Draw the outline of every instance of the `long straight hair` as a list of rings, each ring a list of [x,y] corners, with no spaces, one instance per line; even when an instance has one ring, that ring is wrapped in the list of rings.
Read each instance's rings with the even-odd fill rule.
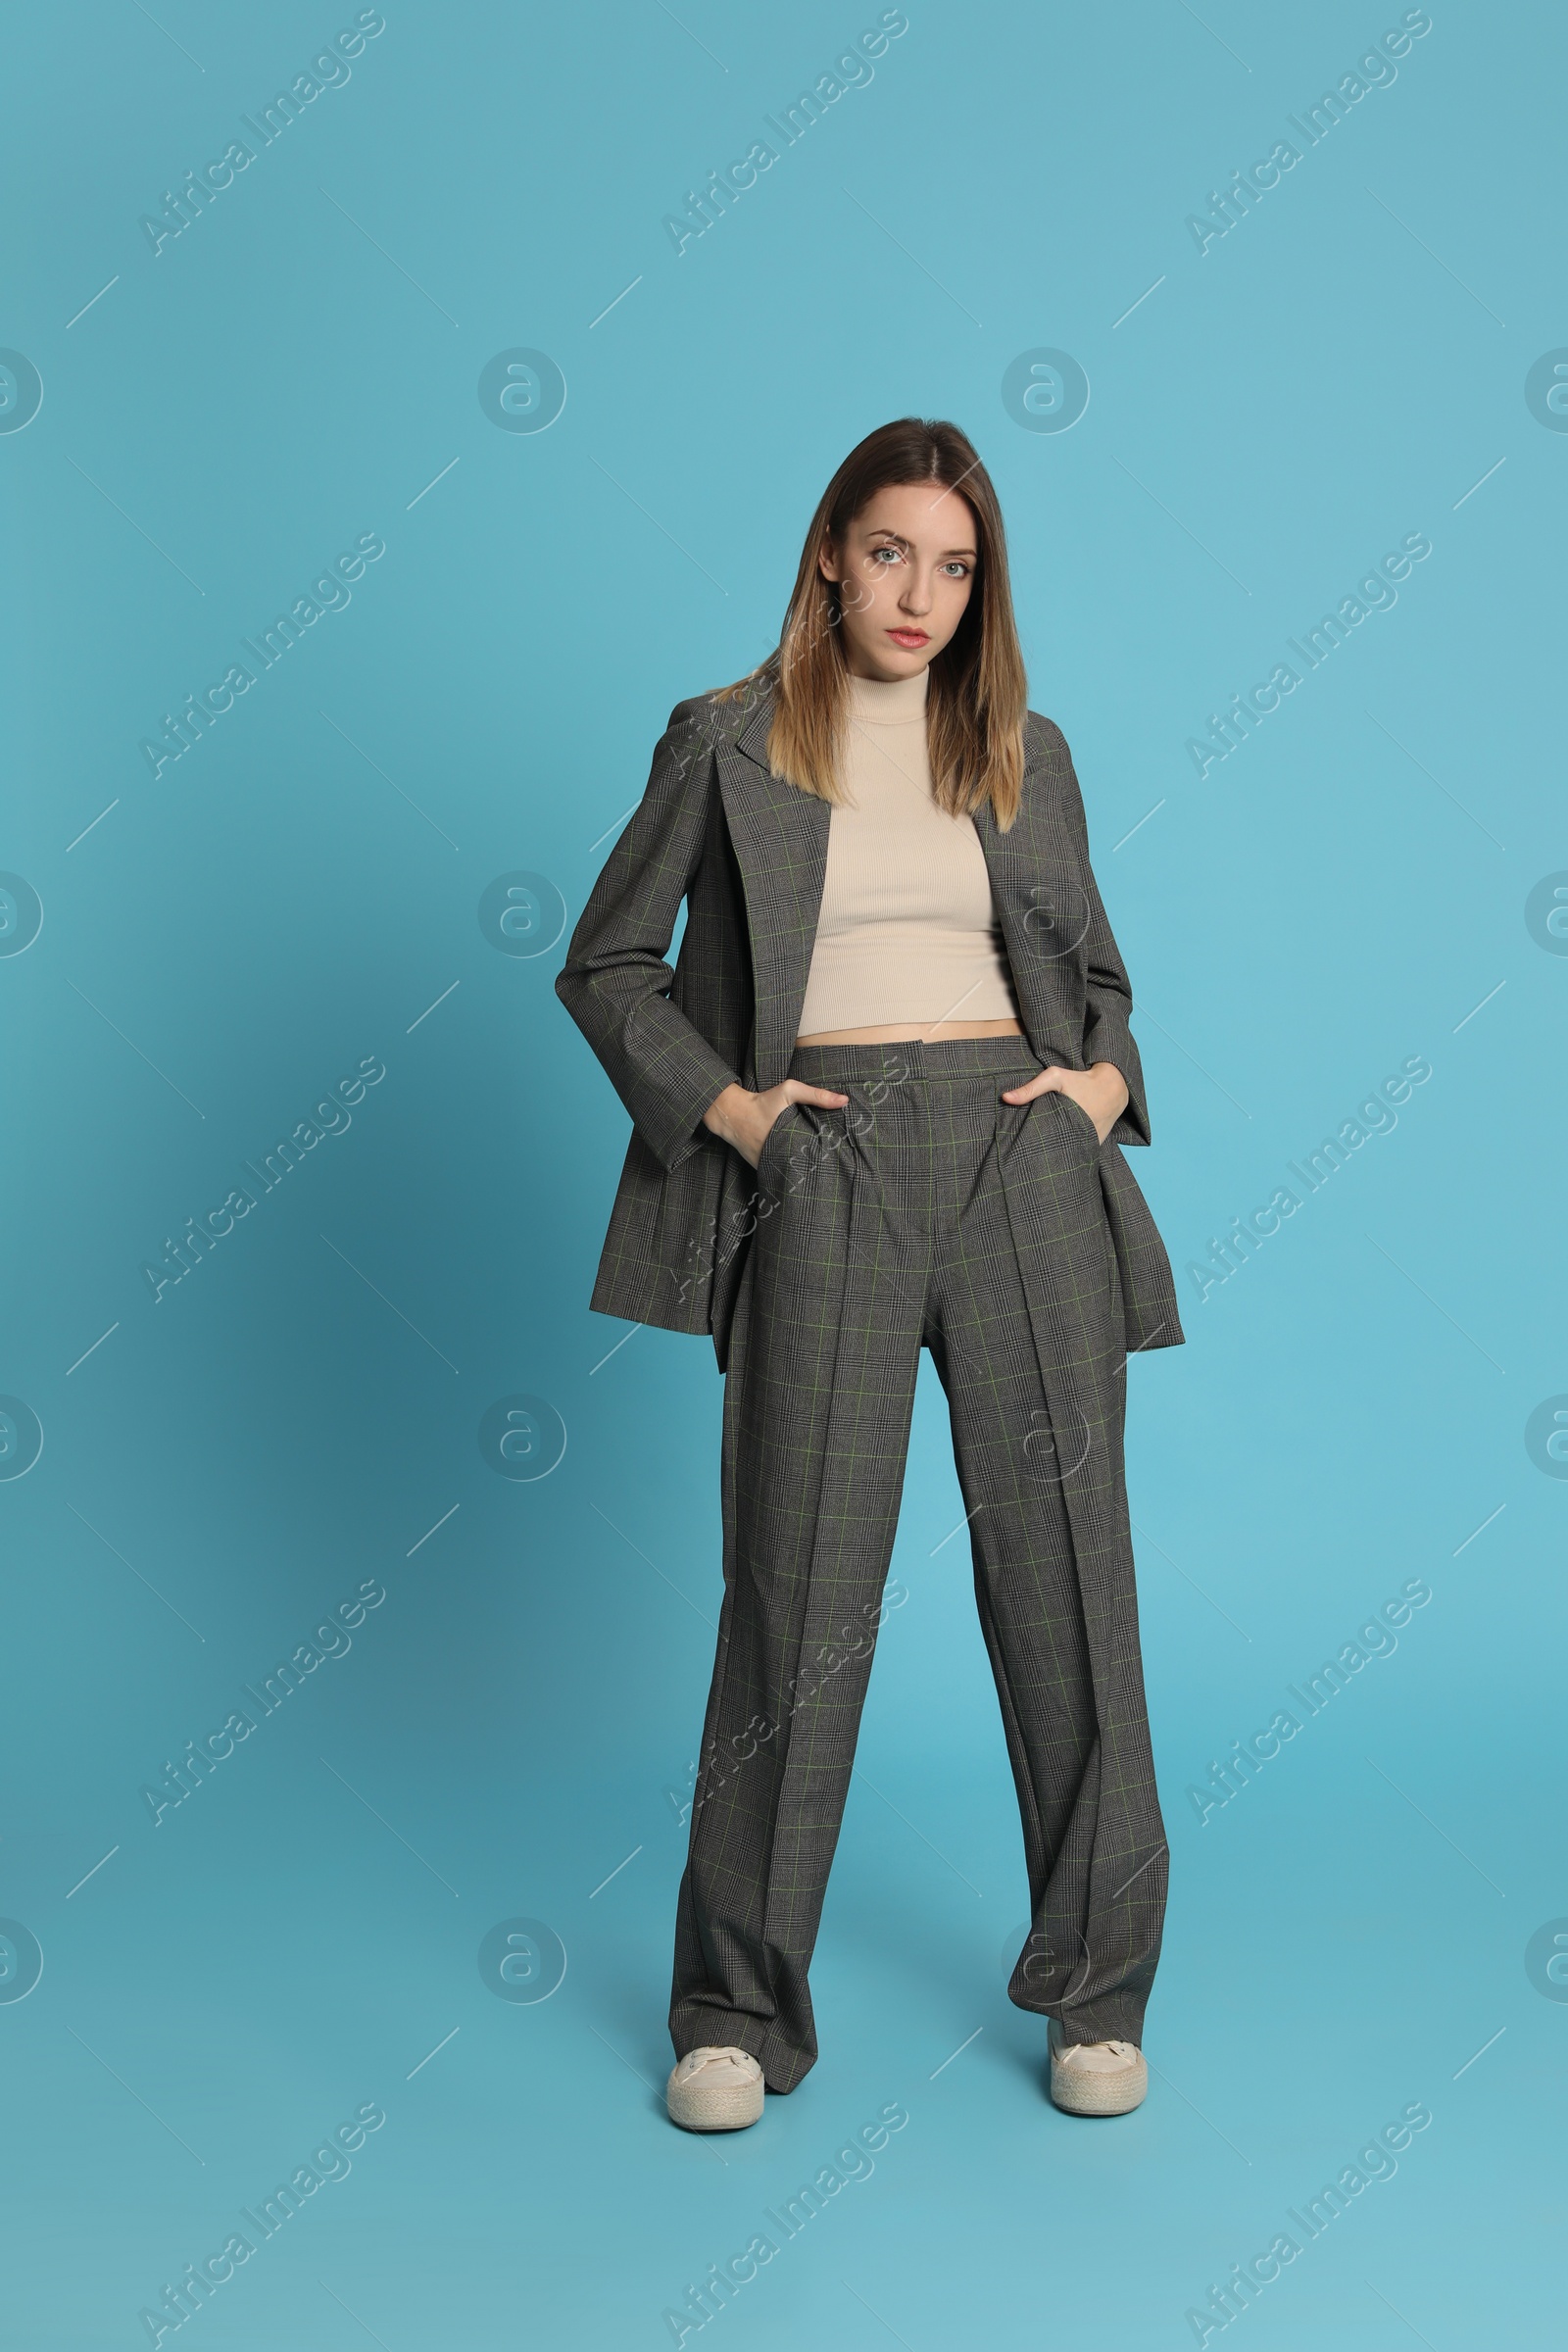
[[[829,541],[843,552],[851,524],[884,487],[928,484],[967,499],[976,522],[978,560],[969,601],[954,637],[928,666],[927,746],[934,800],[951,815],[971,815],[988,801],[1000,830],[1010,827],[1020,806],[1028,682],[1013,616],[1003,516],[992,481],[967,436],[952,422],[906,416],[878,427],[850,452],[828,483],[809,525],[778,645],[762,663],[713,697],[724,702],[770,689],[774,705],[766,749],[771,770],[802,790],[832,804],[840,802],[850,673],[843,650],[841,586],[824,578],[817,558]]]

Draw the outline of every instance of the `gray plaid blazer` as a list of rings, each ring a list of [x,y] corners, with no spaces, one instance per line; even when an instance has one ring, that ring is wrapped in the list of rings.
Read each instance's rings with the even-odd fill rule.
[[[703,1113],[730,1083],[761,1092],[786,1078],[806,991],[823,884],[831,808],[771,773],[765,753],[773,698],[765,685],[726,703],[705,697],[677,705],[657,747],[644,798],[611,854],[573,933],[556,991],[603,1064],[634,1124],[590,1303],[610,1316],[712,1337],[721,1370],[747,1239],[771,1206],[743,1158],[702,1126]],[[1129,1352],[1183,1341],[1166,1250],[1118,1145],[1150,1141],[1140,1055],[1130,1031],[1131,991],[1091,869],[1082,799],[1066,744],[1054,721],[1028,712],[1021,811],[1004,834],[985,808],[975,817],[1029,1045],[1041,1060],[1078,1069],[1108,1060],[1125,1076],[1130,1101],[1100,1152],[1101,1185],[1119,1272]],[[683,899],[688,921],[673,970],[665,958]]]

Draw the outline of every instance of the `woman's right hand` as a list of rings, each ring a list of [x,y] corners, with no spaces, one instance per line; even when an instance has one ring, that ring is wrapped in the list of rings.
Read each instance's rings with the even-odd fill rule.
[[[753,1169],[758,1165],[765,1140],[777,1118],[793,1103],[808,1103],[826,1109],[846,1106],[850,1097],[788,1078],[778,1087],[755,1094],[737,1084],[727,1087],[704,1114],[704,1125],[738,1152]]]

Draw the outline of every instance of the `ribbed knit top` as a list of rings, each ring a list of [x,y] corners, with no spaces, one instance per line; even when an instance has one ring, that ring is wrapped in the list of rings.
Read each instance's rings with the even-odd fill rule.
[[[801,1035],[904,1022],[920,1031],[942,1022],[1016,1019],[1018,1006],[993,903],[986,860],[971,817],[945,813],[933,801],[926,739],[927,670],[888,683],[850,675],[844,775],[845,801],[832,807],[822,900],[807,992],[797,1031]]]

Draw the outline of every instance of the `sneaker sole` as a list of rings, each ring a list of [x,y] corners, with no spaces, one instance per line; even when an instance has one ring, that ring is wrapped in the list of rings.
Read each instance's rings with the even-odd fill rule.
[[[1091,2075],[1060,2067],[1054,2056],[1051,2071],[1051,2098],[1062,2112],[1083,2116],[1112,2116],[1132,2112],[1145,2101],[1148,2088],[1148,2064],[1140,2053],[1136,2067],[1113,2075]]]
[[[763,2113],[764,2083],[760,2078],[753,2084],[703,2087],[699,2079],[695,2083],[677,2084],[672,2079],[666,2089],[666,2105],[670,2120],[684,2130],[699,2132],[739,2130],[756,2124]]]

